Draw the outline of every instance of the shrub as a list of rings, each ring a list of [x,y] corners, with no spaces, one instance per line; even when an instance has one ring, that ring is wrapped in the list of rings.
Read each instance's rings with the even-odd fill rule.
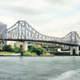
[[[53,55],[70,55],[70,52],[58,52]]]
[[[53,51],[53,54],[56,54],[57,52],[58,51]]]
[[[48,47],[48,45],[44,43],[43,42],[42,47]]]
[[[36,56],[37,54],[36,53],[26,52],[24,53],[23,54],[23,55],[30,56]]]
[[[58,52],[56,51],[48,51],[48,53],[52,54],[56,54]]]
[[[53,54],[48,53],[44,53],[39,56],[53,56]]]
[[[9,45],[5,45],[3,48],[4,51],[9,51],[9,52],[13,51],[12,47]]]
[[[21,52],[19,53],[25,53],[25,50],[23,49],[19,51]]]
[[[13,52],[17,52],[17,53],[21,51],[20,48],[16,47],[18,46],[13,46]]]
[[[1,45],[0,48],[1,52],[3,49]]]
[[[62,45],[57,45],[59,46],[55,46],[58,48],[62,48]]]
[[[32,47],[28,50],[32,53],[33,52],[37,53],[37,55],[39,55],[46,52],[46,50],[41,47],[37,46],[33,47]]]

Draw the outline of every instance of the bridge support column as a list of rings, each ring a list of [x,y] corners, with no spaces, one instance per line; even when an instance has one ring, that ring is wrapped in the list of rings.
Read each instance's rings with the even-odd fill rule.
[[[76,54],[79,55],[79,46],[76,46]]]
[[[73,47],[71,45],[70,50],[70,55],[73,55]]]
[[[16,41],[16,46],[20,48],[22,47],[23,43],[18,41]]]
[[[70,55],[79,55],[79,46],[71,46],[70,49]]]
[[[21,42],[17,41],[16,44],[17,47],[22,48],[25,50],[29,49],[28,48],[28,42],[24,41],[25,42]]]
[[[25,41],[23,43],[23,48],[24,50],[28,50],[28,43],[29,42]]]

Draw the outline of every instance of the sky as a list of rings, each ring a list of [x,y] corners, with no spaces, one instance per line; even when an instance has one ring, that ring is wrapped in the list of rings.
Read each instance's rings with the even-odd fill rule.
[[[41,33],[45,35],[57,37],[62,37],[69,33],[69,32],[73,31],[77,31],[80,36],[80,0],[0,0],[0,22],[2,22],[6,24],[7,24],[8,28],[10,27],[18,21],[21,20],[25,20],[34,28]]]

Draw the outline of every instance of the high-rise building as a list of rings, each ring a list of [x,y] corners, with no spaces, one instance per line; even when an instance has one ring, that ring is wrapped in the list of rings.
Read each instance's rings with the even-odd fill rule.
[[[7,25],[1,22],[0,23],[0,34],[5,30],[7,29]]]
[[[0,35],[1,35],[3,31],[7,29],[7,25],[1,22],[0,23]],[[4,45],[8,44],[7,43],[7,41],[4,41]],[[1,43],[0,43],[1,46],[3,44]],[[5,33],[5,35],[6,35],[6,34]]]

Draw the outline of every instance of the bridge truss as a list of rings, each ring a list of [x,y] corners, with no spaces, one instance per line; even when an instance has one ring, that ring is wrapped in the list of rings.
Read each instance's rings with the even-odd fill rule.
[[[80,43],[80,38],[76,31],[71,32],[64,37],[60,38],[56,37],[48,36],[42,34],[37,31],[25,21],[20,21],[16,22],[13,26],[8,29],[7,29],[0,34],[0,40],[4,40],[19,41],[28,41],[43,42],[56,43],[60,44],[71,45],[79,45]]]

